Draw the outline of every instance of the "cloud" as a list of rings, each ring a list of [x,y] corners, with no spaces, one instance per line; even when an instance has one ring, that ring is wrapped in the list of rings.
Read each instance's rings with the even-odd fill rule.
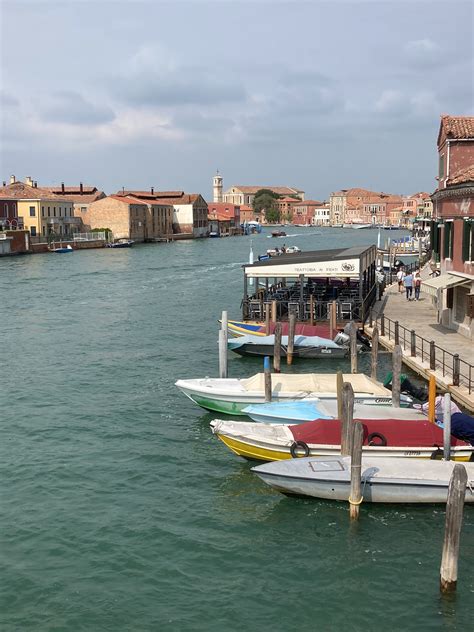
[[[405,44],[403,50],[404,55],[407,61],[416,66],[432,66],[438,64],[442,56],[442,51],[439,45],[430,39],[428,38],[410,41]]]
[[[181,63],[167,51],[158,45],[144,45],[126,63],[122,72],[111,82],[111,91],[117,98],[132,105],[161,108],[189,105],[211,105],[246,101],[246,92],[240,80],[233,80],[219,74],[217,69],[213,72],[206,68]]]
[[[85,125],[98,125],[115,120],[115,113],[109,106],[98,105],[86,100],[80,93],[72,91],[63,91],[53,94],[51,102],[41,107],[41,117],[46,121],[55,123],[84,126]]]
[[[3,108],[12,108],[19,107],[20,103],[18,99],[12,95],[2,90],[0,92],[0,107]]]

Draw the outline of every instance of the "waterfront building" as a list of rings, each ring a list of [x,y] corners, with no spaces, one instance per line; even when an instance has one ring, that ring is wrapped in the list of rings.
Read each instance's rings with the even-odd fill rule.
[[[81,181],[78,186],[72,186],[62,183],[58,186],[44,187],[50,190],[54,194],[59,195],[67,199],[72,200],[74,207],[74,215],[80,218],[87,210],[90,204],[98,200],[106,197],[106,193],[93,186],[84,185]]]
[[[147,208],[147,204],[139,201],[135,198],[115,195],[111,195],[91,203],[86,211],[83,215],[83,221],[89,230],[96,228],[107,228],[111,230],[115,240],[120,239],[130,239],[137,242],[143,242],[146,240]]]
[[[54,194],[49,189],[40,187],[29,178],[28,183],[16,180],[15,176],[11,176],[9,185],[5,183],[0,190],[0,199],[16,200],[16,212],[18,218],[22,218],[24,227],[36,241],[52,236],[60,238],[70,237],[74,232],[79,232],[82,224],[81,220],[75,217],[73,202],[65,197]]]
[[[314,206],[313,224],[317,226],[330,226],[330,210],[329,203],[325,202],[320,206]]]
[[[329,222],[329,210],[325,207],[324,203],[316,200],[304,200],[306,201],[294,203],[292,209],[292,224],[300,224],[309,225],[316,224],[321,225]]]
[[[341,190],[331,194],[329,203],[330,207],[330,212],[331,224],[356,224],[360,223],[365,224],[384,225],[393,223],[392,218],[397,217],[401,217],[402,213],[392,212],[398,210],[398,207],[403,207],[403,200],[402,196],[381,192],[376,192],[361,188],[350,188],[352,189]]]
[[[437,142],[439,159],[438,188],[431,196],[434,206],[431,233],[431,243],[433,254],[433,263],[438,262],[441,273],[439,277],[425,282],[425,290],[432,295],[438,308],[439,320],[442,324],[461,333],[470,339],[474,339],[474,117],[442,115]]]
[[[15,198],[0,197],[0,231],[9,230],[24,229],[23,217],[18,217],[18,202]]]
[[[221,222],[223,231],[228,226],[228,234],[241,234],[241,228],[240,207],[237,205],[222,202],[218,203],[212,202],[214,203],[208,203],[208,208],[209,232],[215,232],[215,222]]]
[[[248,205],[243,205],[239,207],[240,209],[240,218],[241,224],[243,224],[250,221],[254,221],[261,222],[262,214],[254,211],[253,207]]]
[[[255,195],[260,189],[267,189],[282,197],[292,197],[295,201],[304,200],[305,192],[299,189],[283,186],[270,186],[264,185],[254,186],[232,185],[223,195],[223,202],[230,202],[241,206],[245,205],[252,206]]]

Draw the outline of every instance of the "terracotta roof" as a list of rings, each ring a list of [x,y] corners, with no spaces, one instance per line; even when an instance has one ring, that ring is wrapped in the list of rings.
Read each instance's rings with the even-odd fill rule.
[[[150,199],[167,198],[177,198],[185,195],[184,191],[155,191],[151,192],[151,190],[144,191],[138,190],[120,190],[115,195],[123,197],[132,195],[138,198]]]
[[[298,202],[297,201],[297,205],[300,206],[323,206],[324,204],[325,203],[315,200],[306,200]]]
[[[9,184],[0,188],[0,198],[29,199],[42,199],[60,202],[72,202],[72,200],[52,193],[50,189],[30,186],[20,181],[16,181],[15,183]]]
[[[223,213],[216,211],[215,211],[211,213],[208,213],[208,219],[222,221],[229,221],[234,218],[233,217],[233,216]]]
[[[278,200],[278,202],[293,203],[300,203],[301,201],[301,200],[290,197],[283,197]]]
[[[474,165],[469,165],[469,166],[459,170],[452,175],[447,181],[447,185],[453,185],[460,184],[468,182],[474,182]]]
[[[412,198],[426,199],[430,198],[430,194],[426,192],[417,192],[407,197]]]
[[[458,116],[442,115],[441,118],[440,129],[438,137],[438,145],[442,131],[444,131],[446,137],[456,139],[474,139],[474,117],[464,116]]]
[[[285,195],[301,193],[304,191],[297,189],[288,187],[274,186],[263,186],[265,185],[257,186],[250,186],[234,185],[230,188],[234,188],[243,193],[252,194],[256,193],[262,189],[267,189],[279,195]]]
[[[115,195],[111,195],[107,197],[109,197],[124,203],[129,204],[144,206],[146,206],[146,203],[135,198],[124,196]]]
[[[83,203],[91,203],[100,199],[107,197],[103,191],[98,191],[92,194],[82,194],[71,196],[70,201],[78,204]]]
[[[83,185],[81,193],[81,186],[64,186],[64,192],[62,189],[62,185],[57,185],[59,186],[43,187],[48,189],[52,192],[60,195],[63,194],[90,194],[94,193],[98,191],[97,187],[93,186],[87,186]]]

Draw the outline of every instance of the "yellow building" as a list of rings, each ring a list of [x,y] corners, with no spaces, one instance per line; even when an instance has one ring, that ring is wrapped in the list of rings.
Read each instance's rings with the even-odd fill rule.
[[[35,182],[28,184],[17,180],[11,175],[10,185],[4,185],[0,190],[0,197],[17,200],[18,217],[23,219],[24,228],[30,231],[31,236],[47,239],[50,234],[63,238],[81,230],[82,221],[74,216],[74,202],[64,197],[54,194],[50,190],[37,187]]]

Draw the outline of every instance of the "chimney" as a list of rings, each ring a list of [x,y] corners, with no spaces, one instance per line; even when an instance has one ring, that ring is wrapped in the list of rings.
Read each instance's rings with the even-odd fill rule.
[[[7,186],[6,185],[6,181],[3,181],[3,187]]]
[[[154,187],[151,187],[151,193],[153,196],[154,192]]]
[[[34,188],[37,188],[37,181],[34,181],[34,186],[33,184]]]
[[[83,194],[83,184],[84,183],[80,182],[80,193]]]
[[[15,175],[11,175],[10,178],[10,184],[14,184],[16,181]]]
[[[32,187],[33,185],[33,181],[31,177],[32,176],[26,176],[25,180],[27,185]]]
[[[63,183],[62,181],[61,186],[61,190],[63,194],[65,191],[64,181]]]

